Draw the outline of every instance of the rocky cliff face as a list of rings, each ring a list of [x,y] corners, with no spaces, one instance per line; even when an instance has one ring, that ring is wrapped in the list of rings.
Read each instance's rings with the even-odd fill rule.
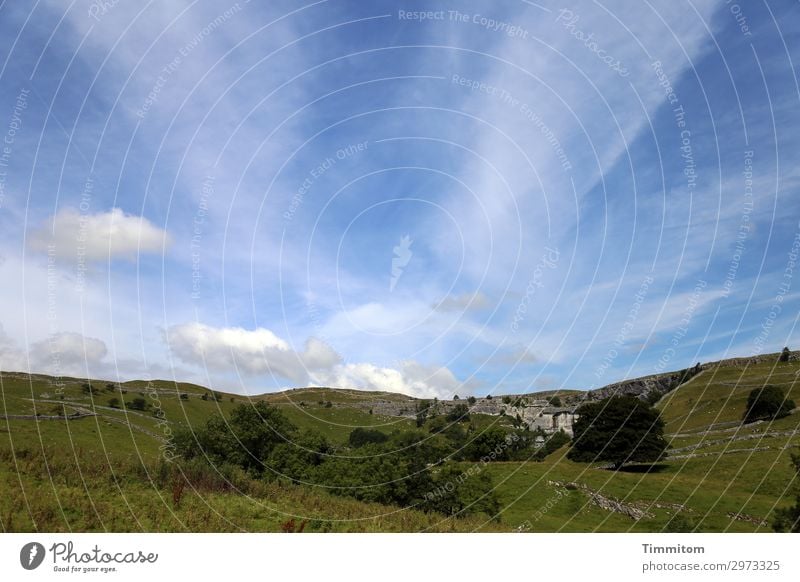
[[[743,366],[777,362],[781,353],[770,353],[748,357],[734,358],[706,364],[700,364],[686,370],[648,376],[618,382],[586,393],[584,399],[591,401],[599,400],[614,395],[632,395],[646,400],[655,394],[659,396],[675,388],[701,371],[719,367],[743,367]],[[789,361],[795,361],[800,360],[800,351],[789,352]],[[689,375],[685,374],[689,370]]]
[[[633,396],[645,399],[652,397],[653,393],[663,394],[676,386],[680,380],[682,372],[674,372],[672,373],[655,375],[618,382],[586,393],[585,400],[592,401],[601,400],[612,396],[621,395]]]

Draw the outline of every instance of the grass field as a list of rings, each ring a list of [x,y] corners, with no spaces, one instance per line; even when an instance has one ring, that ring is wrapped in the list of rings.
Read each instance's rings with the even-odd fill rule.
[[[711,532],[769,531],[773,510],[788,505],[788,496],[795,483],[788,456],[800,448],[799,413],[772,422],[740,423],[749,391],[769,383],[783,387],[795,402],[800,402],[800,362],[778,362],[744,366],[711,366],[658,401],[671,447],[668,458],[654,467],[629,467],[621,471],[566,460],[566,446],[540,462],[494,462],[478,468],[492,476],[503,509],[497,520],[485,517],[455,518],[345,499],[300,486],[255,481],[245,475],[231,476],[223,487],[190,486],[176,494],[175,481],[160,454],[171,433],[181,427],[201,427],[212,414],[226,415],[247,397],[213,393],[202,386],[157,381],[116,384],[64,378],[59,386],[51,377],[4,373],[0,379],[0,482],[5,493],[0,499],[0,526],[5,531],[423,531],[670,531],[679,528]],[[344,446],[354,427],[370,427],[386,433],[414,428],[413,419],[370,414],[365,406],[347,406],[371,399],[413,400],[401,395],[326,389],[306,389],[264,396],[296,425],[322,433],[334,446]],[[493,425],[508,426],[508,418],[472,414],[472,422],[479,431]],[[123,405],[138,397],[149,402],[147,411],[133,410]]]

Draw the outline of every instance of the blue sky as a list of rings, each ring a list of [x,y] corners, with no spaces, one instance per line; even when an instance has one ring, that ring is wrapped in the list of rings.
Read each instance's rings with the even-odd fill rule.
[[[519,0],[447,3],[382,1],[102,3],[78,0],[74,2],[6,2],[0,5],[0,128],[6,149],[0,151],[0,368],[108,378],[175,378],[251,394],[293,386],[324,385],[397,391],[425,397],[597,387],[620,379],[681,368],[697,362],[797,347],[799,268],[792,265],[800,246],[798,8],[794,2],[533,3]]]

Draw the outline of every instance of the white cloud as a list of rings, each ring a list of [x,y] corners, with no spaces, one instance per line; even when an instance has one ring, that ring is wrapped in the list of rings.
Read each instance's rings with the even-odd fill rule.
[[[173,354],[185,363],[197,365],[214,372],[230,372],[236,370],[247,375],[271,375],[288,379],[299,385],[312,385],[403,393],[411,396],[448,398],[459,391],[463,394],[471,393],[477,386],[474,381],[461,383],[447,367],[427,366],[414,360],[402,361],[398,369],[367,363],[342,363],[341,358],[328,344],[314,337],[308,338],[302,351],[295,350],[285,341],[268,329],[262,328],[251,330],[235,327],[217,328],[199,323],[189,323],[170,327],[166,333],[167,342]]]
[[[103,361],[108,354],[107,346],[102,340],[85,336],[75,332],[58,332],[31,344],[27,353],[17,345],[16,341],[8,336],[0,324],[0,370],[50,374],[54,375],[91,376],[102,375],[109,365]]]
[[[134,260],[138,254],[145,252],[162,252],[170,242],[169,234],[143,217],[128,215],[118,208],[94,214],[81,214],[76,209],[67,208],[60,211],[53,217],[49,219],[38,229],[32,232],[29,241],[32,249],[44,252],[52,245],[56,256],[78,260],[83,256],[87,262],[119,257]]]
[[[331,371],[311,374],[315,384],[330,387],[395,392],[417,397],[429,397],[450,398],[460,391],[464,394],[472,392],[475,387],[473,382],[461,383],[447,367],[427,366],[413,360],[408,360],[401,363],[400,369],[381,367],[368,363],[357,363],[338,365]]]
[[[303,351],[296,351],[285,341],[269,330],[264,328],[249,330],[237,327],[217,328],[199,323],[189,323],[170,327],[166,333],[166,340],[173,354],[186,363],[199,365],[209,370],[220,371],[238,370],[248,375],[270,374],[300,383],[305,382],[310,371],[331,368],[340,361],[339,355],[325,343],[315,338],[308,339]]]
[[[2,324],[0,324],[0,371],[16,371],[23,370],[27,367],[26,364],[24,354],[17,346],[15,342],[5,333]]]
[[[101,363],[108,353],[106,345],[101,339],[86,337],[81,334],[73,332],[58,332],[43,340],[31,344],[29,354],[32,368],[58,374],[86,374],[89,369]]]

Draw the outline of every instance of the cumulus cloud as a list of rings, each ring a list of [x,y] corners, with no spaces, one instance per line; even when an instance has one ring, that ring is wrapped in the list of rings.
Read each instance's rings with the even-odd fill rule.
[[[199,365],[213,371],[229,371],[236,369],[249,375],[271,374],[300,383],[307,381],[310,371],[333,368],[340,360],[339,355],[323,341],[315,338],[308,339],[302,351],[296,351],[285,341],[266,328],[248,330],[238,327],[216,328],[198,322],[171,326],[166,333],[166,340],[173,354],[186,363]]]
[[[97,374],[106,371],[107,364],[103,361],[108,353],[106,345],[102,340],[85,336],[74,332],[60,332],[52,334],[46,338],[31,344],[27,352],[19,347],[15,341],[6,334],[0,324],[0,370],[79,376]]]
[[[477,386],[475,382],[462,383],[447,367],[427,366],[413,360],[402,361],[399,368],[383,367],[370,363],[343,363],[340,355],[322,340],[312,337],[307,340],[302,350],[295,350],[284,340],[268,329],[260,328],[249,330],[238,327],[214,327],[199,323],[189,323],[172,326],[166,330],[165,338],[172,353],[185,363],[200,366],[210,371],[223,373],[235,370],[248,375],[271,375],[287,379],[298,385],[310,385],[396,392],[413,396],[449,398],[460,391],[462,395],[472,392]]]
[[[29,351],[32,369],[46,371],[55,374],[85,374],[88,370],[95,369],[107,355],[108,351],[105,343],[99,339],[87,337],[75,332],[58,332],[43,340],[31,344]]]
[[[368,363],[341,364],[329,371],[312,374],[312,380],[318,385],[342,388],[352,388],[366,390],[373,390],[402,393],[413,397],[429,397],[450,398],[461,390],[462,394],[471,393],[475,387],[474,383],[461,383],[447,367],[427,366],[413,360],[402,361],[399,369],[381,367]]]
[[[5,333],[2,324],[0,324],[0,371],[17,371],[24,370],[27,366],[23,351],[19,349],[15,342]]]
[[[83,258],[88,261],[95,261],[119,257],[133,260],[139,253],[150,252],[160,252],[171,242],[168,233],[143,217],[125,214],[120,208],[114,208],[109,211],[92,214],[81,214],[76,209],[67,208],[60,211],[41,226],[32,232],[29,239],[31,248],[43,252],[48,251],[51,245],[56,256],[71,259]]]
[[[433,306],[436,310],[445,312],[450,311],[476,311],[485,309],[489,307],[490,303],[486,295],[479,291],[474,293],[468,293],[452,295],[447,296],[439,303]]]

